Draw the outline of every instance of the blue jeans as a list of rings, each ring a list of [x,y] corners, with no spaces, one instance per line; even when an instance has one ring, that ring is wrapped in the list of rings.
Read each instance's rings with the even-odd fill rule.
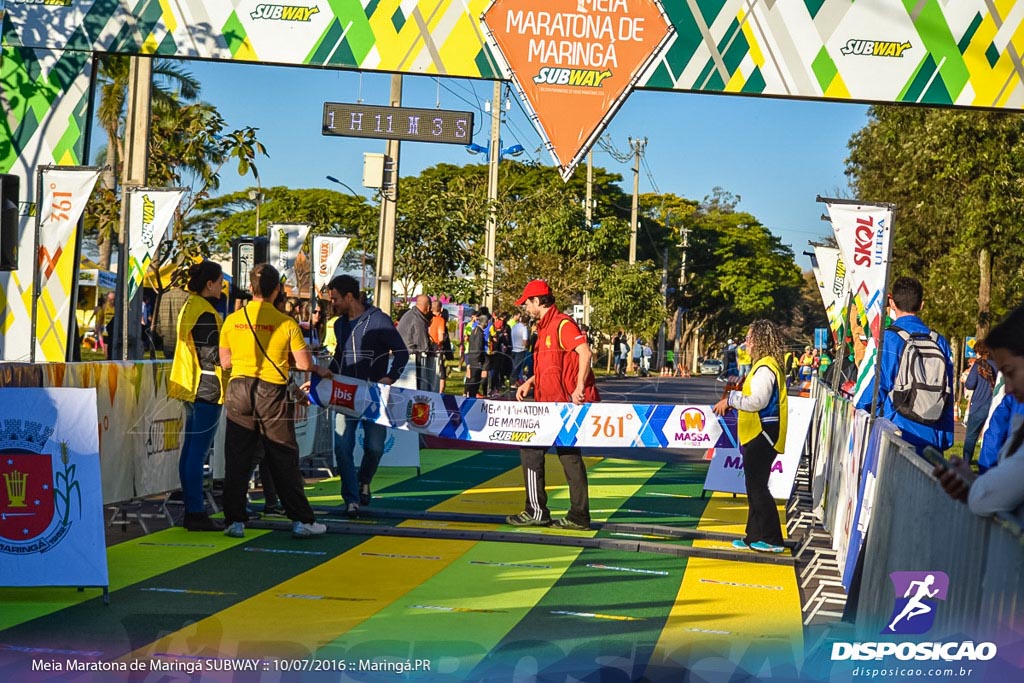
[[[971,405],[966,427],[966,432],[962,457],[968,464],[972,461],[977,442],[988,417],[990,402],[978,405]]]
[[[359,485],[364,484],[369,485],[377,470],[384,451],[386,436],[386,428],[374,422],[346,415],[339,415],[344,420],[343,429],[340,433],[336,425],[334,437],[334,452],[336,465],[341,481],[341,493],[345,503],[359,503]],[[357,474],[354,462],[355,439],[357,426],[361,420],[364,434],[362,461]]]
[[[203,493],[203,472],[206,456],[216,432],[222,407],[216,404],[184,402],[186,417],[182,449],[179,460],[179,477],[183,493],[185,511],[191,513],[203,512],[205,508]]]

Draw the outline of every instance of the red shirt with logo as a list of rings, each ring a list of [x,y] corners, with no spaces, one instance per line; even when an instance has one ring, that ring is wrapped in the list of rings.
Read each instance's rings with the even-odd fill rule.
[[[538,323],[536,344],[534,350],[534,368],[535,373],[534,392],[535,400],[546,402],[572,402],[572,393],[577,383],[580,355],[574,350],[582,344],[587,344],[586,337],[572,318],[551,306]],[[584,385],[584,395],[587,403],[600,401],[593,372],[588,369]]]

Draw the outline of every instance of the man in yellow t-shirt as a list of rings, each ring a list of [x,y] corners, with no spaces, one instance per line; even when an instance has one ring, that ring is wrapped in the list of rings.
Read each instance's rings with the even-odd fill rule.
[[[262,442],[265,461],[269,466],[280,501],[293,524],[293,536],[300,538],[320,535],[326,532],[326,526],[316,522],[314,513],[304,493],[304,484],[299,468],[298,448],[294,427],[295,405],[289,394],[289,355],[294,358],[296,370],[314,371],[326,377],[332,376],[326,368],[317,368],[297,322],[279,311],[272,304],[281,287],[280,276],[272,265],[264,263],[256,265],[251,274],[252,302],[227,317],[222,326],[219,352],[222,369],[232,371],[224,400],[227,417],[225,436],[225,477],[223,502],[227,536],[244,538],[244,523],[248,518],[246,511],[246,495],[251,474],[258,461],[258,442]]]

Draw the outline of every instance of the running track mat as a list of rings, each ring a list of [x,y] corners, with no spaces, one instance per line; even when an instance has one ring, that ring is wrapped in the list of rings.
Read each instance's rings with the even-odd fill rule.
[[[429,660],[432,671],[408,672],[407,678],[423,680],[507,680],[512,674],[549,680],[614,675],[609,680],[679,680],[682,664],[715,657],[748,662],[754,672],[782,652],[801,648],[799,595],[792,567],[599,549],[426,538],[373,537],[370,522],[365,536],[329,534],[327,538],[297,542],[284,533],[249,530],[243,540],[171,529],[110,548],[111,606],[68,589],[2,589],[0,598],[0,680],[14,680],[32,658],[191,661],[206,657],[320,658],[336,662]],[[588,458],[594,521],[659,524],[742,534],[745,500],[719,494],[701,500],[704,466]],[[420,478],[400,471],[395,479],[380,478],[373,504],[442,513],[509,514],[523,506],[522,480],[516,452],[449,452],[434,459],[428,450]],[[556,456],[547,459],[549,502],[557,518],[567,506],[567,492]],[[339,503],[336,480],[317,485],[321,504]],[[350,680],[395,680],[393,672],[355,671]],[[402,524],[423,528],[466,523],[410,519]],[[694,546],[725,547],[722,541],[694,540]],[[622,533],[600,531],[581,534],[616,537]],[[508,530],[507,526],[488,524],[468,526]],[[335,674],[312,680],[340,680]]]

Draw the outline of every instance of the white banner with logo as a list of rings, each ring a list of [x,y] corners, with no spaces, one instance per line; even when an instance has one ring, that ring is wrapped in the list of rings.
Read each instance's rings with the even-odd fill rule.
[[[493,401],[377,384],[340,376],[326,380],[313,376],[309,398],[316,404],[389,427],[466,442],[545,447],[553,446],[684,448],[726,447],[732,443],[720,419],[714,416],[709,405],[689,406],[607,403],[584,404]]]
[[[887,282],[892,226],[892,207],[824,199],[847,272],[856,315],[868,338],[866,351],[859,366],[855,390],[855,402],[860,399],[874,375],[878,341],[884,323],[885,309],[884,295]]]
[[[167,189],[129,188],[128,243],[128,300],[130,301],[141,286],[160,245],[165,237],[184,192],[179,189]]]
[[[291,285],[297,284],[294,269],[296,259],[304,243],[310,228],[308,224],[272,224],[269,228],[269,239],[268,260],[278,271],[284,281]]]
[[[0,412],[4,420],[4,429],[0,433],[0,586],[108,586],[108,578],[101,484],[95,389],[5,388],[0,394]]]
[[[313,280],[315,291],[320,292],[338,272],[338,268],[344,253],[350,241],[350,237],[317,235],[313,239]]]
[[[850,292],[846,268],[839,249],[829,247],[815,246],[814,250],[818,271],[818,285],[834,340],[839,341],[838,334],[839,330],[844,327],[845,306]]]
[[[71,298],[77,284],[75,256],[79,237],[77,226],[100,172],[99,168],[85,167],[63,167],[47,166],[40,169],[41,195],[38,220],[37,257],[33,265],[38,289],[35,304],[34,361],[61,362],[66,360],[70,324],[72,319]]]
[[[788,400],[788,415],[787,436],[783,454],[779,454],[773,463],[769,477],[769,489],[774,499],[787,500],[792,492],[799,463],[802,456],[808,430],[813,416],[815,404],[814,399],[790,396]],[[746,492],[743,464],[743,457],[739,449],[731,448],[718,448],[710,462],[704,485],[704,490],[743,494]]]

